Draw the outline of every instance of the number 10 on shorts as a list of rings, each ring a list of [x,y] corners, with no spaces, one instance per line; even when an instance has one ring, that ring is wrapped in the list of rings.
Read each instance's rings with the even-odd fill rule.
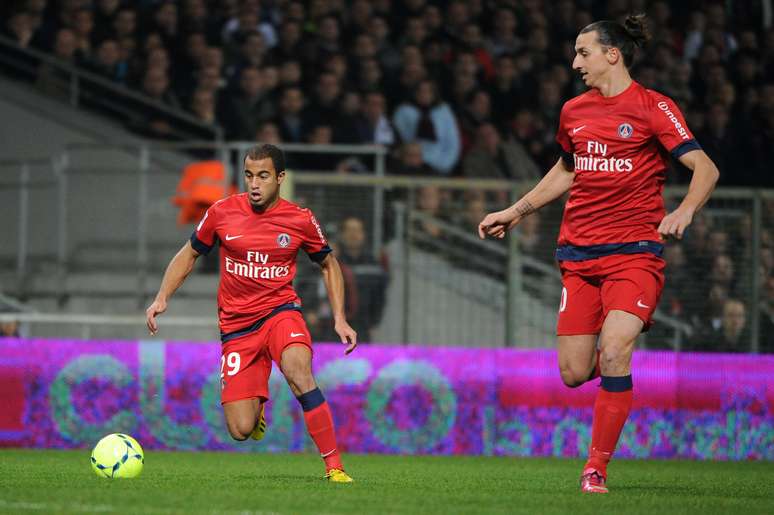
[[[223,378],[224,376],[224,367],[228,366],[228,370],[226,371],[226,375],[231,376],[237,374],[240,368],[240,356],[238,352],[233,352],[221,356],[221,370],[220,377]]]

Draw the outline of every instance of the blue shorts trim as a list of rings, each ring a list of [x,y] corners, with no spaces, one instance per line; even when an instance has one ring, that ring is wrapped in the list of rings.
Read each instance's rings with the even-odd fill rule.
[[[220,337],[223,344],[229,341],[246,335],[259,330],[265,322],[277,314],[287,311],[296,311],[301,312],[301,306],[295,303],[288,303],[279,306],[270,312],[269,314],[247,327],[239,330],[228,333],[221,333]]]
[[[586,246],[565,245],[561,246],[556,249],[556,257],[557,261],[581,261],[593,259],[610,255],[623,254],[629,254],[650,253],[660,257],[662,256],[664,247],[663,243],[655,241],[637,241],[639,242],[615,243]]]

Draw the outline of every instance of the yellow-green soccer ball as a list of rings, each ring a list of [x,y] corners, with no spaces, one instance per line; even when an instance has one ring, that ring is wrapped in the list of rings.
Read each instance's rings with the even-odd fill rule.
[[[108,478],[135,478],[141,473],[144,463],[144,453],[139,443],[129,435],[118,433],[104,436],[94,448],[91,454],[91,464],[94,471],[99,477]]]

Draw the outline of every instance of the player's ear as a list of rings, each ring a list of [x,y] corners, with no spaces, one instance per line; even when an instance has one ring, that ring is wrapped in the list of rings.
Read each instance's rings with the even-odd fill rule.
[[[607,51],[606,51],[605,55],[610,65],[615,65],[622,57],[619,49],[615,47],[608,47]]]
[[[286,174],[284,170],[277,173],[277,183],[281,185],[285,178]]]

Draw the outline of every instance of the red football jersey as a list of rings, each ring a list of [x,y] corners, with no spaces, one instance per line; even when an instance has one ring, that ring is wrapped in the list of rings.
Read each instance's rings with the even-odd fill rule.
[[[331,250],[319,224],[311,211],[281,198],[275,206],[263,212],[253,211],[246,193],[242,193],[222,199],[209,208],[191,238],[193,248],[201,253],[207,253],[216,243],[220,243],[220,281],[218,293],[218,314],[221,333],[225,334],[244,329],[266,316],[276,307],[291,303],[300,304],[300,300],[292,285],[296,270],[296,259],[299,249],[303,249],[313,260],[321,262]]]
[[[562,110],[556,139],[563,149],[563,160],[575,169],[575,176],[565,208],[558,240],[559,245],[589,246],[603,244],[661,240],[656,228],[665,214],[662,192],[670,152],[676,158],[689,151],[700,148],[687,126],[680,111],[670,98],[632,82],[628,88],[617,96],[606,98],[593,89],[566,102]]]

